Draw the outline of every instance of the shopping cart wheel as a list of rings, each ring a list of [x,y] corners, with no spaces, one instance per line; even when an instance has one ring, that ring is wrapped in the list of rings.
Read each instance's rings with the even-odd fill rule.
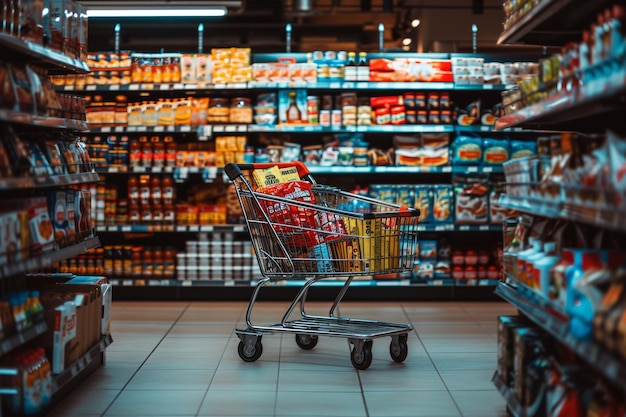
[[[366,370],[371,364],[373,356],[372,353],[372,340],[367,340],[363,341],[354,341],[354,347],[351,352],[351,360],[353,367],[359,370]]]
[[[408,334],[401,334],[396,336],[392,336],[392,340],[390,346],[390,354],[392,359],[396,362],[403,362],[407,358],[408,352],[408,348],[407,344]]]
[[[296,342],[296,343],[301,349],[306,350],[310,350],[314,348],[317,344],[318,342],[318,336],[316,335],[302,334],[296,334],[295,338]]]
[[[243,336],[243,339],[239,342],[238,349],[238,353],[241,359],[247,362],[253,362],[260,358],[262,354],[263,350],[261,340],[261,336]]]

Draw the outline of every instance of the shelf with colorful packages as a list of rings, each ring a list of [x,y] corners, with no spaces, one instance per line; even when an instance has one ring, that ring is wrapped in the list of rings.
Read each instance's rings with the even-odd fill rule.
[[[503,230],[503,281],[496,287],[496,294],[517,308],[521,315],[499,317],[498,369],[493,380],[515,415],[560,415],[558,409],[583,415],[592,411],[613,416],[622,415],[626,406],[624,402],[626,354],[624,347],[624,290],[626,263],[624,217],[625,189],[623,175],[626,164],[626,134],[620,121],[624,108],[623,64],[625,39],[623,4],[611,0],[575,5],[569,1],[539,2],[504,31],[503,41],[534,41],[539,36],[562,41],[560,53],[540,60],[541,74],[518,83],[517,89],[503,92],[504,115],[496,123],[496,128],[545,129],[536,139],[537,155],[503,163],[507,189],[499,198],[500,205],[519,211],[519,216],[506,221]]]
[[[100,246],[92,215],[92,198],[95,203],[95,184],[100,181],[79,132],[87,130],[85,98],[70,92],[56,92],[49,78],[52,74],[87,74],[90,70],[85,62],[87,17],[81,4],[67,0],[44,16],[39,7],[19,7],[10,16],[3,15],[0,33],[0,81],[3,93],[0,99],[0,192],[0,279],[3,283],[0,293],[0,355],[2,359],[3,388],[0,392],[0,413],[15,416],[40,414],[45,412],[81,379],[103,364],[104,350],[112,340],[102,314],[110,315],[110,291],[105,294],[106,278],[102,277],[96,282],[86,282],[67,274],[62,287],[57,287],[46,271],[54,264],[86,254]],[[77,365],[67,368],[63,359],[86,352]],[[82,304],[77,305],[75,294],[87,294]],[[67,319],[55,322],[57,313]],[[99,352],[90,354],[92,348]]]
[[[312,172],[338,182],[353,181],[344,188],[374,195],[379,185],[389,199],[421,208],[425,214],[419,227],[423,233],[442,234],[454,243],[454,249],[467,250],[458,234],[470,233],[483,237],[490,256],[488,264],[464,264],[453,280],[450,259],[419,259],[410,283],[432,282],[436,285],[493,285],[499,276],[498,255],[500,223],[509,211],[498,207],[503,162],[535,151],[517,139],[518,131],[492,132],[499,110],[500,94],[521,77],[538,69],[528,61],[511,63],[510,57],[455,54],[366,54],[360,77],[352,81],[341,78],[340,62],[330,62],[306,53],[253,54],[246,50],[222,48],[207,53],[179,56],[181,79],[159,82],[133,77],[132,57],[144,58],[133,52],[91,54],[95,60],[93,66],[110,68],[119,74],[115,77],[103,72],[86,76],[79,86],[76,78],[54,78],[57,90],[87,94],[89,129],[82,137],[89,147],[91,160],[105,179],[98,197],[97,224],[105,248],[121,246],[120,235],[132,234],[137,239],[130,249],[105,251],[98,262],[108,262],[110,253],[132,253],[132,247],[152,247],[149,240],[153,233],[173,233],[172,244],[186,255],[190,231],[223,240],[224,233],[238,241],[246,235],[222,231],[221,227],[244,222],[235,208],[222,168],[226,162],[257,162],[302,159]],[[175,276],[184,284],[188,281],[245,282],[246,266],[229,277],[222,265],[203,265],[201,257],[187,256],[176,261]],[[173,179],[177,195],[172,204],[151,193],[145,204],[134,204],[127,180],[145,176],[149,181]],[[244,104],[246,120],[231,114],[233,99]],[[416,62],[433,69],[434,77],[410,72]],[[236,55],[237,79],[226,77],[234,61],[221,61],[227,54]],[[154,54],[144,65],[161,66],[169,54]],[[396,185],[379,184],[383,175],[397,175]],[[134,277],[118,271],[114,277],[139,282]],[[393,277],[375,276],[374,281],[393,283]],[[467,200],[463,207],[455,205],[462,195]],[[165,147],[165,157],[160,157],[156,146]],[[159,274],[149,281],[151,286],[162,278]],[[211,183],[211,192],[199,183]],[[320,143],[322,134],[329,139]]]

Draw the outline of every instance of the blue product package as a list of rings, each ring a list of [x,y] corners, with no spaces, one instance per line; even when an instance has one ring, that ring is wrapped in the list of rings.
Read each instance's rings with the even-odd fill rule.
[[[435,260],[437,257],[437,240],[423,240],[419,242],[420,251],[419,249],[419,256],[420,260]]]
[[[447,224],[455,222],[452,208],[453,204],[453,188],[451,184],[433,185],[433,221],[437,224]]]
[[[395,197],[396,199],[395,204],[402,206],[409,207],[413,207],[414,200],[413,189],[412,185],[395,185]]]
[[[510,150],[509,141],[501,139],[485,138],[483,141],[483,165],[501,165],[506,162],[510,159]]]
[[[453,150],[452,165],[480,165],[482,161],[483,151],[483,140],[479,137],[461,135],[456,138],[453,143]]]
[[[414,189],[414,200],[412,206],[415,208],[420,210],[420,214],[419,219],[420,223],[428,223],[432,222],[433,194],[431,185],[417,185]]]
[[[534,141],[530,141],[513,140],[511,143],[511,147],[510,160],[518,159],[522,158],[531,157],[537,155],[537,143]]]

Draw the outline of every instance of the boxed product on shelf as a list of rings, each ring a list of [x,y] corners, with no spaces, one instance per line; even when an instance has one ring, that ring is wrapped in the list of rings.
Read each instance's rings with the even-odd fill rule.
[[[387,81],[388,82],[453,82],[452,67],[451,61],[446,59],[437,60],[433,59],[403,58],[396,58],[392,59],[382,58],[373,58],[369,60],[370,76],[370,81],[375,82]]]
[[[485,175],[463,175],[459,174],[454,176],[455,204],[455,222],[458,224],[483,224],[488,222],[489,216],[489,194],[488,177]]]
[[[112,297],[112,284],[108,283],[107,277],[101,276],[85,276],[77,275],[65,282],[65,284],[72,285],[96,285],[100,286],[100,290],[102,302],[101,335],[110,334]]]
[[[547,344],[545,340],[546,336],[540,330],[531,328],[519,327],[513,330],[515,339],[514,370],[513,383],[514,391],[521,405],[526,408],[533,406],[542,407],[537,404],[545,404],[547,386],[544,382],[544,369],[547,363],[547,354],[546,350]]]
[[[456,137],[452,145],[452,165],[462,165],[481,166],[483,159],[483,138],[476,136],[469,136],[461,135]]]
[[[19,261],[27,259],[30,249],[30,234],[27,210],[7,211],[2,210],[0,214],[0,250],[0,264],[5,264]]]
[[[445,224],[454,223],[455,210],[453,210],[454,198],[454,190],[451,184],[439,184],[432,187],[433,193],[432,218],[435,224]]]
[[[515,328],[532,327],[529,321],[520,316],[504,316],[502,315],[497,317],[498,321],[497,364],[497,369],[499,376],[507,386],[512,387],[515,374]]]

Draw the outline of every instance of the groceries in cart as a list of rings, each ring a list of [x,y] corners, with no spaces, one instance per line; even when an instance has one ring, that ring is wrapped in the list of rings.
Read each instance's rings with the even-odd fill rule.
[[[320,185],[301,179],[295,167],[280,168],[273,166],[268,168],[255,169],[252,174],[256,188],[255,193],[264,214],[283,245],[297,258],[296,265],[298,272],[357,272],[372,273],[401,267],[399,222],[396,217],[379,218],[363,216],[364,213],[375,213],[376,207],[369,203],[364,204],[363,200],[334,188]],[[384,207],[383,211],[390,211],[390,207]],[[355,216],[357,206],[359,215]]]

